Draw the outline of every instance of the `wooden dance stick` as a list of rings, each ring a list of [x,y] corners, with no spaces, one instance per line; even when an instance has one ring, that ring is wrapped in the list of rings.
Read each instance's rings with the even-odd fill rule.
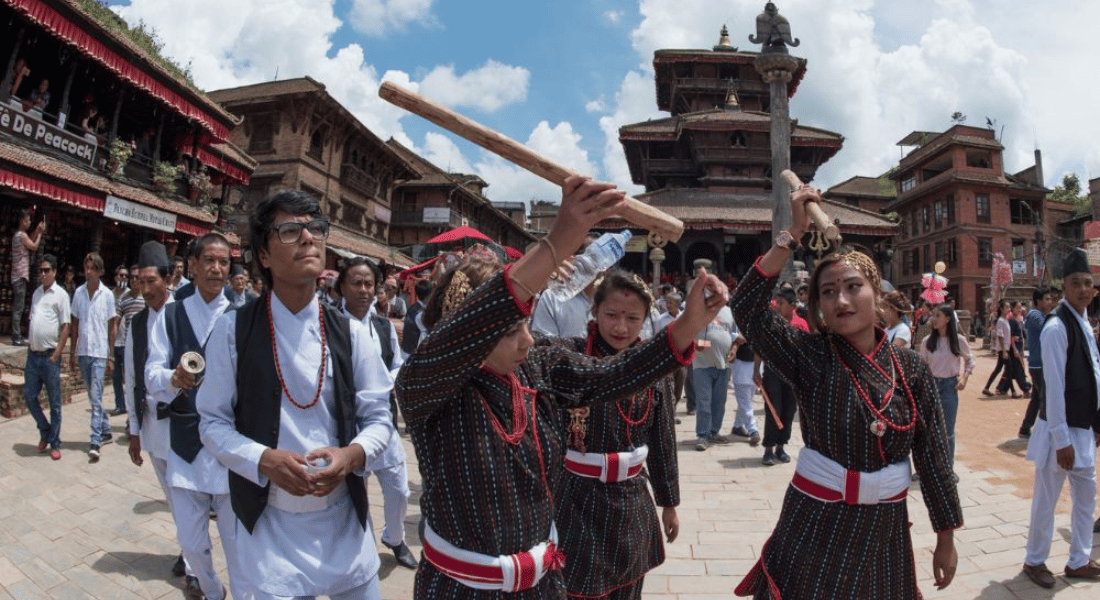
[[[770,413],[776,425],[777,429],[781,430],[784,429],[784,425],[777,411],[772,403],[768,394],[763,386],[758,383],[757,386],[761,393],[766,406]]]
[[[496,154],[557,185],[563,185],[565,180],[576,173],[543,157],[525,146],[485,126],[419,95],[404,89],[390,82],[384,82],[379,90],[379,95],[385,100],[419,116]],[[627,196],[625,206],[618,213],[626,221],[660,235],[667,240],[675,242],[682,236],[684,223],[654,207]]]
[[[818,202],[806,202],[805,207],[808,215],[817,228],[824,234],[827,239],[834,240],[839,243],[841,237],[839,229],[822,209]],[[782,175],[792,188],[791,193],[795,193],[803,184],[799,177],[792,171],[789,169],[782,171]]]

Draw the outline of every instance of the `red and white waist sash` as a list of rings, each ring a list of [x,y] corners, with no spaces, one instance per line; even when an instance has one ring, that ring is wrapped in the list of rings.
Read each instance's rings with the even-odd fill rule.
[[[796,471],[792,481],[794,487],[807,495],[825,502],[844,502],[848,504],[873,504],[903,501],[906,497],[911,481],[910,465],[908,460],[895,463],[874,472],[864,472],[847,470],[840,464],[809,448],[803,448],[799,453]]]
[[[565,465],[567,470],[578,475],[598,479],[603,482],[610,483],[622,481],[635,477],[642,469],[648,454],[648,446],[642,445],[633,451],[606,454],[594,453],[582,453],[571,449],[567,451]]]
[[[490,556],[458,548],[438,535],[426,522],[423,541],[423,556],[439,571],[470,588],[482,590],[499,590],[505,592],[515,592],[533,588],[551,570],[560,570],[564,565],[564,557],[556,548],[557,536],[556,528],[552,523],[548,540],[533,547],[527,551],[511,555]]]

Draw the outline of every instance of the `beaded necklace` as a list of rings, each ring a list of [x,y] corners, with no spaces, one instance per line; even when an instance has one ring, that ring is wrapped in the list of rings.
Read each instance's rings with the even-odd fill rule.
[[[620,399],[615,401],[615,406],[619,415],[627,425],[626,432],[628,444],[632,445],[631,428],[645,423],[648,418],[654,403],[654,395],[652,386],[646,390],[646,402],[645,411],[639,419],[633,419],[629,416],[634,414],[638,394],[631,395],[629,409],[624,410]],[[603,357],[604,353],[594,345],[595,339],[599,334],[595,321],[590,321],[588,328],[588,336],[586,341],[585,354],[590,356]],[[585,430],[579,432],[580,443],[583,445]]]
[[[327,339],[325,321],[323,317],[323,306],[318,302],[321,343],[321,364],[319,369],[317,389],[313,400],[307,404],[300,404],[294,400],[285,382],[279,360],[275,328],[273,321],[271,295],[269,293],[267,310],[271,340],[277,374],[283,392],[287,398],[295,407],[305,410],[317,404],[321,397],[325,370],[327,362]]]
[[[915,399],[892,345],[888,344],[887,348],[891,361],[891,373],[887,374],[885,370],[874,361],[869,359],[866,360],[890,382],[890,388],[883,394],[881,405],[876,407],[869,395],[859,382],[855,374],[838,351],[835,345],[830,341],[839,359],[840,363],[856,390],[858,395],[871,412],[875,418],[870,425],[870,431],[878,438],[882,438],[885,434],[887,428],[902,432],[912,429],[917,424],[917,413]],[[896,385],[895,372],[899,375],[908,399],[911,416],[910,422],[904,425],[892,422],[884,413],[893,397],[893,392]]]
[[[528,414],[524,405],[524,395],[531,392],[532,400],[532,411],[534,411],[534,390],[522,386],[514,372],[510,372],[505,376],[492,372],[497,377],[508,384],[511,392],[512,416],[512,432],[506,432],[500,421],[492,411],[484,395],[479,395],[483,406],[488,414],[492,428],[502,440],[511,445],[518,445],[526,432],[528,421]]]

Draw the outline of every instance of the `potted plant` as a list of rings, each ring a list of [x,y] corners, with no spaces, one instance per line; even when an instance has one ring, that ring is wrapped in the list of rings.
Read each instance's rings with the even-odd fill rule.
[[[107,164],[107,170],[108,176],[114,176],[121,175],[124,168],[133,154],[134,148],[131,142],[128,142],[116,136],[109,144],[109,156]]]
[[[173,194],[177,192],[177,188],[176,179],[180,176],[181,170],[179,166],[163,161],[158,161],[155,165],[152,180],[154,187],[157,191]]]
[[[205,166],[200,166],[197,170],[189,173],[187,177],[190,191],[189,196],[191,200],[204,204],[209,200],[212,187],[210,178],[206,171]]]

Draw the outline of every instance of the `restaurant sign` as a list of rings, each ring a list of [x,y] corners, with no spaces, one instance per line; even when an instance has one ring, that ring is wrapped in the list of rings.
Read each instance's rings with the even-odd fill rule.
[[[111,195],[107,195],[104,211],[105,217],[168,232],[174,232],[176,227],[176,215],[125,200]]]
[[[92,165],[94,160],[97,146],[96,142],[88,140],[81,136],[75,135],[42,121],[38,118],[7,105],[0,104],[0,131],[20,137],[39,145],[53,148],[80,161]]]

